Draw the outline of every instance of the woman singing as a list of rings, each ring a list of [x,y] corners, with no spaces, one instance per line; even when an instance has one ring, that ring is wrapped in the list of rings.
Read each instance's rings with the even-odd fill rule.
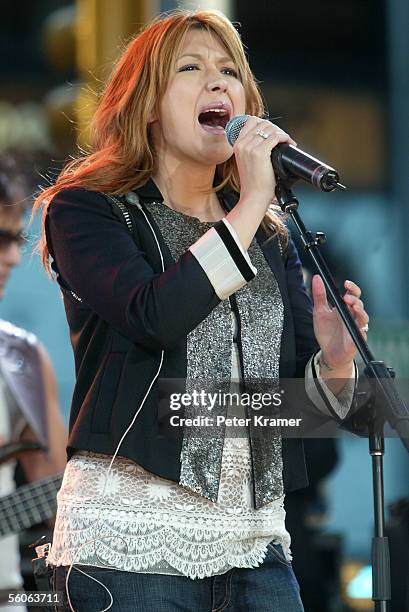
[[[249,424],[245,436],[227,435],[223,427],[209,435],[194,435],[186,424],[164,435],[160,416],[161,382],[181,378],[187,391],[199,380],[217,386],[236,379],[245,387],[248,382],[305,376],[307,393],[318,409],[343,416],[349,409],[355,381],[354,346],[336,312],[328,307],[323,282],[316,276],[313,282],[314,312],[303,284],[299,259],[281,217],[272,206],[276,182],[269,155],[278,143],[294,143],[286,133],[267,120],[259,91],[245,57],[239,35],[226,17],[216,11],[176,12],[153,22],[130,42],[107,85],[94,118],[92,152],[68,164],[55,183],[36,202],[44,205],[43,261],[53,269],[62,290],[75,358],[76,381],[71,410],[67,468],[58,500],[58,512],[51,554],[56,590],[63,591],[66,601],[60,608],[81,611],[220,611],[295,612],[303,609],[292,568],[283,505],[284,493],[307,485],[301,440],[282,438],[267,427],[261,438]],[[346,281],[345,300],[360,328],[368,323],[357,285]],[[232,149],[223,131],[230,117],[243,114],[251,115]],[[223,416],[228,409],[220,404],[214,411]],[[191,405],[184,414],[196,414]]]

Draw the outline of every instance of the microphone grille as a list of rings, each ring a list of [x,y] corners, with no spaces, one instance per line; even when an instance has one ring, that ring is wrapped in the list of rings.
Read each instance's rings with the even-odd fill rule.
[[[237,139],[241,131],[248,119],[250,115],[240,115],[234,117],[230,119],[225,128],[225,132],[230,145],[233,146]]]

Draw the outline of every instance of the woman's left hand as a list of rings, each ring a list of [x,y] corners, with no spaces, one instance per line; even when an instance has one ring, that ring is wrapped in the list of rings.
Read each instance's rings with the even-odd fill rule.
[[[312,280],[312,292],[314,304],[313,319],[315,336],[321,348],[325,362],[333,370],[343,371],[352,367],[352,362],[356,353],[356,348],[349,333],[336,309],[329,306],[323,281],[319,275],[315,275]],[[356,284],[346,280],[344,284],[346,292],[343,298],[362,335],[366,341],[367,335],[362,329],[369,323],[369,317],[360,298],[361,290]]]

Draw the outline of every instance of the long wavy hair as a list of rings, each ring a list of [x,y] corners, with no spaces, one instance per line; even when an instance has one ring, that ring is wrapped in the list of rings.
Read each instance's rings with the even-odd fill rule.
[[[53,185],[43,190],[34,202],[33,213],[43,206],[43,230],[39,247],[45,268],[50,272],[49,257],[44,228],[46,214],[53,197],[63,189],[77,187],[119,195],[142,186],[154,174],[156,161],[152,139],[150,135],[149,117],[158,110],[160,100],[165,92],[181,46],[188,31],[192,28],[204,29],[217,37],[229,52],[236,65],[245,93],[246,113],[261,117],[265,115],[265,108],[258,86],[248,64],[241,39],[233,24],[220,12],[215,10],[195,11],[178,10],[163,16],[159,16],[132,39],[117,62],[102,94],[91,124],[91,143],[89,152],[77,157],[66,165]],[[234,155],[225,162],[217,166],[217,173],[221,180],[215,190],[219,190],[226,186],[237,192],[240,192],[240,181]],[[287,230],[279,215],[272,208],[264,218],[263,225],[270,235],[280,234],[286,240]]]

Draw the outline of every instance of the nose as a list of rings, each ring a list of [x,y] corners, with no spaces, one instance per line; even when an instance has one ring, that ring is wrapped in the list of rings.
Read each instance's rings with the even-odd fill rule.
[[[228,81],[224,78],[221,76],[220,76],[209,79],[207,85],[207,89],[212,92],[217,91],[226,92],[228,88]]]
[[[5,262],[9,267],[13,267],[19,264],[21,260],[21,248],[19,244],[13,241],[7,248],[6,252],[4,254],[4,258]]]

